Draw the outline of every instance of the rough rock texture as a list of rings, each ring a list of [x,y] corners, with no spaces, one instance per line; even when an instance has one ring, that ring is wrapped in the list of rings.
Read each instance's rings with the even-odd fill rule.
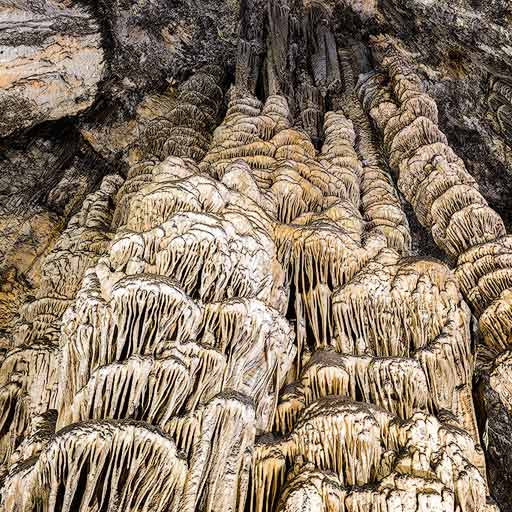
[[[0,138],[42,122],[76,114],[91,106],[95,99],[98,83],[103,75],[104,64],[100,30],[97,21],[86,8],[78,4],[49,0],[42,2],[27,0],[1,2],[0,10]]]
[[[477,0],[465,0],[433,2],[422,0],[388,0],[381,2],[362,2],[364,9],[355,1],[339,2],[349,11],[354,10],[359,39],[362,31],[368,34],[385,33],[397,36],[413,58],[413,64],[424,85],[426,92],[434,98],[439,106],[440,120],[451,144],[457,153],[463,157],[470,173],[478,180],[483,194],[503,217],[509,227],[512,221],[508,198],[512,193],[512,135],[507,114],[510,110],[510,70],[512,66],[512,6],[508,0],[485,2]]]
[[[251,512],[492,512],[512,510],[508,430],[512,423],[511,348],[512,344],[512,247],[506,198],[511,105],[508,6],[468,3],[319,1],[163,2],[100,2],[86,15],[98,17],[106,63],[93,107],[81,116],[35,126],[30,132],[3,139],[0,224],[3,242],[0,290],[0,511],[111,512],[118,511]],[[72,1],[61,9],[84,9]]]
[[[150,86],[155,87],[173,79],[181,81],[193,71],[204,65],[219,62],[229,64],[228,59],[233,59],[236,46],[239,10],[238,2],[216,0],[209,2],[197,2],[189,0],[127,2],[122,0],[100,0],[96,8],[98,17],[103,26],[107,42],[106,49],[109,59],[108,89],[113,96],[131,94],[142,98],[141,93]]]
[[[30,294],[40,284],[42,260],[56,241],[69,219],[81,206],[86,195],[97,187],[102,176],[106,172],[104,162],[81,140],[77,131],[71,126],[60,126],[57,137],[54,130],[43,130],[36,136],[18,137],[15,142],[2,144],[2,157],[0,161],[0,225],[2,232],[0,243],[0,306],[2,313],[0,323],[0,343],[3,349],[12,342],[12,333],[9,328],[17,315],[17,310],[26,294]]]

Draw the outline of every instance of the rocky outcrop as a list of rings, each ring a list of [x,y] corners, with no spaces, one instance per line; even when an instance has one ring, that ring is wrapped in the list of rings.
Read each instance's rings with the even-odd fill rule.
[[[104,58],[99,25],[88,10],[76,3],[69,4],[55,0],[50,0],[43,2],[9,2],[0,8],[0,137],[45,121],[58,119],[79,113],[93,104],[99,83],[103,75]]]

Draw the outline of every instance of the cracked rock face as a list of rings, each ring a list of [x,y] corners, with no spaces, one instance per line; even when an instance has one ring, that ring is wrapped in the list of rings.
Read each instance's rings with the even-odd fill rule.
[[[44,2],[18,1],[3,3],[0,8],[0,137],[4,137],[21,129],[25,129],[42,122],[77,114],[93,104],[104,66],[99,25],[92,15],[83,7],[78,4],[49,0]]]
[[[156,2],[100,3],[94,13],[75,3],[11,3],[4,9],[12,24],[3,34],[14,46],[13,23],[21,16],[36,35],[19,34],[35,48],[64,36],[77,39],[76,52],[60,54],[70,69],[91,49],[101,23],[98,61],[77,66],[79,84],[65,79],[58,60],[33,57],[46,78],[72,87],[62,98],[73,102],[87,77],[98,76],[90,88],[100,99],[85,117],[37,126],[22,136],[15,131],[53,118],[23,113],[2,142],[0,241],[0,512],[428,512],[494,512],[510,510],[509,427],[512,423],[511,348],[512,342],[512,244],[507,225],[458,150],[443,120],[447,111],[422,77],[416,56],[394,30],[397,3],[278,0],[242,0],[240,5],[176,3],[173,10]],[[509,79],[489,76],[488,117],[499,137],[508,138]],[[420,15],[431,8],[422,1],[399,6]],[[458,43],[467,44],[469,33],[463,18]],[[239,23],[234,47],[231,21],[235,11]],[[437,13],[440,27],[451,6]],[[507,52],[496,57],[504,66]]]

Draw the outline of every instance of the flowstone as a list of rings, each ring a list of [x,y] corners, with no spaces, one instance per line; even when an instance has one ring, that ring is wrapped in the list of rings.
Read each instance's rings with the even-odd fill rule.
[[[439,127],[438,109],[393,43],[384,36],[371,40],[379,68],[360,74],[360,54],[336,35],[334,8],[327,2],[269,2],[258,25],[252,23],[247,9],[261,9],[259,2],[243,2],[235,76],[227,90],[224,69],[210,65],[199,68],[166,99],[164,116],[147,119],[128,149],[126,178],[111,174],[84,202],[44,260],[37,295],[21,307],[12,332],[13,343],[0,364],[0,511],[5,512],[244,512],[428,512],[490,512],[499,510],[490,498],[484,457],[472,396],[472,380],[477,358],[471,327],[472,312],[478,316],[487,356],[496,358],[487,386],[509,405],[512,393],[506,382],[512,327],[512,244],[500,217],[489,205]],[[411,230],[390,170],[395,174],[398,188],[455,267],[454,273],[444,261],[413,255]],[[495,84],[495,111],[506,129],[499,101],[507,88]]]

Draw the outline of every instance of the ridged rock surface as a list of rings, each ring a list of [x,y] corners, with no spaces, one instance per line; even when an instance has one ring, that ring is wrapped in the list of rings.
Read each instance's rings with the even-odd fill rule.
[[[72,64],[91,48],[80,28],[94,28],[102,60],[75,68],[82,78],[95,76],[88,112],[36,116],[8,107],[3,115],[20,117],[0,143],[0,235],[0,512],[493,512],[512,510],[509,430],[512,423],[512,250],[506,174],[494,175],[508,166],[510,94],[507,7],[493,3],[501,21],[487,5],[410,1],[367,2],[244,0],[240,3],[178,3],[171,9],[160,2],[78,4],[14,3],[5,6],[10,42],[19,10],[31,11],[42,23],[30,25],[37,32],[58,8],[62,15],[48,29],[65,34],[71,13],[80,13],[71,33],[79,47],[64,61]],[[36,69],[50,68],[46,78],[63,79],[59,61],[35,57]],[[65,102],[82,88],[70,80]],[[475,137],[461,146],[461,131],[472,129]],[[466,100],[476,89],[478,101],[470,112]],[[476,146],[483,148],[479,162],[471,156]]]

